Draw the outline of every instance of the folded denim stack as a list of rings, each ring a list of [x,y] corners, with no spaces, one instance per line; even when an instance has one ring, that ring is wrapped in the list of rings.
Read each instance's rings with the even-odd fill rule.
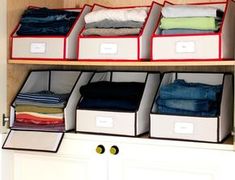
[[[160,22],[160,24],[161,34],[165,35],[172,34],[196,34],[211,33],[216,32],[220,29],[221,21],[224,15],[223,11],[217,8],[208,6],[206,7],[191,5],[171,5],[162,8],[162,16],[163,16]]]
[[[211,85],[199,83],[188,83],[181,79],[177,79],[172,83],[161,87],[160,90],[159,96],[156,101],[157,105],[157,111],[158,113],[174,115],[200,116],[201,117],[214,117],[219,114],[219,107],[221,96],[222,89],[222,85]]]
[[[101,82],[96,82],[90,83],[80,88],[80,92],[82,96],[82,99],[78,105],[79,109],[105,110],[115,110],[130,111],[134,111],[138,109],[139,105],[144,89],[145,84],[144,83],[132,82],[115,82],[99,81]]]
[[[139,34],[147,16],[148,9],[146,8],[134,8],[130,9],[105,9],[89,12],[85,17],[85,29],[82,34],[85,36],[93,35],[104,36],[116,36],[133,35],[137,35]]]
[[[15,34],[20,35],[66,35],[69,31],[74,23],[79,14],[79,12],[68,11],[60,10],[54,10],[46,8],[35,8],[31,7],[26,10],[25,11],[22,16],[20,22],[20,27]]]
[[[39,129],[47,129],[54,128],[58,130],[63,130],[64,124],[64,110],[63,110],[66,104],[68,98],[68,94],[56,94],[50,91],[39,91],[41,92],[29,93],[19,93],[16,98],[15,103],[16,118],[15,120],[14,127],[33,127]]]

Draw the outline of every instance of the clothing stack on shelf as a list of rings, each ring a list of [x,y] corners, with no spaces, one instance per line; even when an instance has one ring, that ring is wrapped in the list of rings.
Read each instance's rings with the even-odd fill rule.
[[[90,83],[80,88],[80,92],[82,96],[82,99],[78,105],[79,109],[87,109],[108,110],[114,110],[131,111],[135,111],[138,109],[140,101],[141,100],[145,85],[144,83],[134,82],[118,82],[98,81],[100,82],[96,82]]]
[[[133,35],[137,35],[140,33],[146,19],[148,11],[148,8],[143,7],[143,8],[120,9],[105,9],[93,11],[89,13],[85,16],[85,29],[82,34],[85,36],[97,35],[100,36],[118,36]]]
[[[159,96],[156,101],[157,105],[157,112],[161,114],[178,115],[192,116],[207,117],[214,117],[218,115],[219,111],[222,89],[222,85],[211,85],[200,83],[188,83],[184,80],[178,79],[172,83],[165,85],[160,88]]]
[[[79,12],[60,10],[54,10],[46,8],[39,8],[31,7],[26,10],[25,11],[22,16],[20,22],[20,26],[16,33],[18,35],[66,35],[69,31],[73,25],[79,14]]]
[[[211,33],[218,32],[220,28],[222,20],[224,14],[223,11],[215,7],[204,6],[188,5],[171,5],[162,8],[162,16],[160,23],[160,34],[164,35],[179,34],[196,34]]]
[[[39,91],[41,92],[27,93],[19,93],[16,98],[15,103],[15,112],[16,116],[14,124],[14,128],[19,128],[23,127],[39,129],[44,130],[54,130],[59,131],[64,130],[64,108],[66,104],[68,98],[68,94],[56,94],[50,91]]]

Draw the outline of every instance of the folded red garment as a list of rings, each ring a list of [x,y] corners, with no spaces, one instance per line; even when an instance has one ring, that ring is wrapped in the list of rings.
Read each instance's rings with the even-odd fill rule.
[[[36,117],[31,115],[25,114],[17,114],[16,117],[16,121],[19,122],[30,123],[37,124],[41,124],[41,125],[45,124],[49,125],[47,124],[62,124],[64,123],[64,119],[56,118],[46,118]]]
[[[65,125],[64,123],[60,124],[37,124],[29,123],[19,122],[15,121],[12,127],[14,129],[27,130],[31,130],[46,131],[50,131],[61,132],[65,131]]]

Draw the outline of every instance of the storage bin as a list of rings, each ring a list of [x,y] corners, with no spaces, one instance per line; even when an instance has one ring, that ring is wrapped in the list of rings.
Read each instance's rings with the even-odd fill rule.
[[[81,109],[78,104],[77,112],[76,127],[76,131],[79,132],[93,133],[104,134],[118,135],[127,136],[136,136],[145,133],[149,131],[149,116],[154,96],[159,84],[160,80],[160,73],[142,72],[125,72],[112,71],[108,72],[96,72],[91,81],[92,82],[108,81],[111,82],[135,82],[144,83],[144,89],[142,95],[140,93],[141,99],[136,110],[132,111],[124,111],[116,109],[112,110],[103,109]],[[81,97],[80,102],[81,102],[83,97]]]
[[[165,85],[169,84],[173,82],[177,79],[182,79],[190,83],[200,83],[212,85],[222,85],[222,90],[221,99],[218,107],[219,111],[218,115],[210,117],[205,117],[182,115],[173,115],[158,113],[157,106],[154,102],[152,109],[150,116],[150,137],[153,138],[171,139],[186,140],[212,142],[221,142],[231,133],[233,125],[232,126],[233,114],[233,78],[231,74],[217,73],[189,73],[174,72],[170,73],[165,73],[161,82],[160,88]],[[159,96],[159,89],[155,97],[155,103]]]
[[[86,5],[81,9],[78,8],[74,9],[63,9],[70,11],[76,11],[80,12],[80,13],[70,30],[66,35],[57,36],[49,35],[42,35],[38,36],[34,35],[30,36],[26,35],[22,36],[18,36],[16,33],[20,26],[19,23],[13,32],[10,37],[11,51],[10,55],[12,59],[25,59],[58,60],[63,60],[76,59],[77,36],[82,29],[84,22],[84,16],[91,10],[91,6]]]
[[[33,70],[28,76],[22,87],[17,95],[10,108],[10,131],[2,148],[9,149],[34,150],[56,152],[58,149],[60,144],[63,137],[64,132],[76,129],[75,128],[76,107],[79,100],[80,96],[79,90],[81,86],[87,84],[92,76],[93,72],[89,72],[57,70]],[[45,92],[43,91],[52,92],[58,94],[67,94],[66,96],[65,105],[61,106],[63,117],[63,123],[58,126],[49,124],[42,124],[37,123],[16,121],[16,100],[19,99],[19,93],[27,95],[27,93],[32,93]],[[37,108],[48,107],[48,108],[57,106],[48,104],[48,106],[41,106],[37,100],[32,105]],[[27,108],[29,105],[29,103],[24,103],[17,101],[18,105],[22,105]],[[33,113],[28,113],[26,109],[27,114],[34,115],[33,111],[34,112],[40,112],[37,110],[35,111],[31,108],[29,112]],[[39,114],[34,116],[40,117],[45,110]],[[26,114],[24,110],[20,111],[21,112]],[[51,114],[51,111],[47,113]]]
[[[202,7],[206,6],[210,6],[218,8],[224,11],[224,15],[222,20],[222,24],[219,31],[214,33],[194,34],[178,34],[176,35],[172,34],[168,35],[164,35],[160,34],[160,27],[159,29],[160,21],[160,17],[157,26],[152,38],[152,50],[151,57],[152,61],[163,61],[180,60],[178,61],[187,60],[219,60],[234,59],[234,33],[235,35],[234,16],[235,4],[233,0],[229,0],[225,2],[217,2],[194,4],[193,5]],[[163,5],[166,6],[170,4],[167,2]]]
[[[148,16],[145,21],[144,25],[139,35],[123,36],[83,36],[81,32],[78,39],[78,60],[95,61],[105,60],[129,61],[138,61],[144,59],[150,59],[150,45],[151,35],[153,32],[155,27],[154,22],[156,22],[160,13],[161,9],[161,5],[153,1],[151,7],[145,5],[144,7],[148,8]],[[95,4],[92,9],[92,11],[103,9],[125,9],[138,8],[136,7],[114,7],[116,8],[106,7]]]

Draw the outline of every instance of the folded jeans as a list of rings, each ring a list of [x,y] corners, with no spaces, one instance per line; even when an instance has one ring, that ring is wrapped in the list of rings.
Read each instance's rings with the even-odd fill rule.
[[[157,104],[161,106],[165,106],[165,107],[177,109],[181,110],[185,110],[197,112],[202,111],[209,111],[214,108],[216,108],[216,102],[208,100],[198,100],[192,99],[193,100],[180,99],[164,99],[158,98],[157,100]]]
[[[160,98],[163,99],[192,99],[205,100],[218,101],[221,94],[222,89],[222,85],[210,85],[199,83],[187,83],[183,80],[179,80],[176,80],[172,83],[161,87],[160,90]]]
[[[190,116],[207,117],[215,117],[218,113],[217,109],[215,108],[209,111],[197,111],[199,112],[192,111],[182,110],[178,109],[170,108],[163,106],[157,106],[157,112],[161,114],[174,115]]]

